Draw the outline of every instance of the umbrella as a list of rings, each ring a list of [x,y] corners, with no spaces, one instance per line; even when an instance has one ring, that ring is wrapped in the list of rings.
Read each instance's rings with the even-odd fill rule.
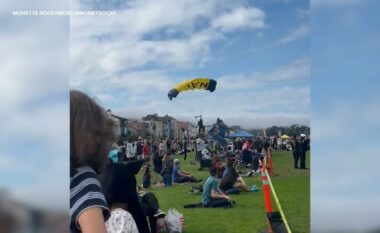
[[[281,136],[281,139],[286,140],[288,140],[290,137],[287,135],[285,134]]]

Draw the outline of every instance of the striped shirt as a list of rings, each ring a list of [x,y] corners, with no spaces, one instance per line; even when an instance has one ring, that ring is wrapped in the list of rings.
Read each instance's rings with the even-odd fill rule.
[[[81,213],[88,209],[94,207],[102,208],[105,221],[109,218],[109,212],[105,198],[103,192],[102,194],[101,186],[96,173],[91,167],[85,166],[77,169],[74,175],[70,177],[70,229],[71,233],[81,232],[80,228],[78,224],[78,219]]]

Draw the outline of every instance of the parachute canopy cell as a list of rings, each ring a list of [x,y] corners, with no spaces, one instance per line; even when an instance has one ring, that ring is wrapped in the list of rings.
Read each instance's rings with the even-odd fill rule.
[[[190,90],[208,90],[212,93],[216,88],[217,83],[215,80],[206,78],[198,78],[190,80],[184,81],[178,84],[172,89],[168,92],[168,98],[171,100],[176,97],[180,92]]]

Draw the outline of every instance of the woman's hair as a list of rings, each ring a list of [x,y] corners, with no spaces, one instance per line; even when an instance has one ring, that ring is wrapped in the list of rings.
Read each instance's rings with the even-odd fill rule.
[[[234,165],[235,159],[233,158],[228,158],[227,161],[227,168],[233,167]]]
[[[136,182],[134,169],[129,168],[128,165],[120,164],[109,164],[105,172],[101,176],[102,185],[104,193],[108,205],[110,208],[113,204],[120,203],[127,204],[131,200],[131,196],[136,192]],[[138,171],[140,169],[143,162],[143,159],[138,162],[133,163],[137,166]]]
[[[218,162],[222,160],[217,156],[214,156],[212,160],[212,165],[214,165]]]
[[[95,171],[100,172],[104,167],[107,162],[107,154],[110,149],[115,139],[115,136],[113,132],[113,121],[108,116],[102,107],[101,107],[92,99],[87,95],[79,91],[71,90],[70,93],[70,166],[72,172],[74,170],[78,167],[86,165],[91,166]]]
[[[217,172],[216,168],[215,167],[211,167],[209,171],[210,171],[210,175],[213,176],[215,176]]]

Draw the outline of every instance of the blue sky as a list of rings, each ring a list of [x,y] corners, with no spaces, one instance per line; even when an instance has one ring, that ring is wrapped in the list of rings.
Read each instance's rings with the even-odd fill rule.
[[[70,83],[71,87],[84,91],[98,98],[103,105],[122,115],[137,118],[149,113],[170,114],[181,120],[194,121],[194,115],[203,114],[206,123],[213,123],[219,116],[228,124],[238,124],[248,128],[260,128],[274,125],[309,124],[310,96],[309,63],[309,1],[212,1],[179,1],[162,0],[158,1],[111,1],[107,5],[91,4],[87,1],[72,1],[73,9],[108,9],[117,10],[118,16],[98,18],[73,17],[70,22],[71,76]],[[204,92],[181,93],[178,98],[170,102],[167,97],[167,92],[178,82],[196,77],[209,77],[218,80],[217,90],[212,94]]]
[[[377,184],[380,177],[379,169],[380,159],[377,152],[378,144],[378,135],[380,131],[379,90],[379,74],[380,61],[379,57],[380,39],[380,32],[378,10],[380,6],[380,1],[335,0],[331,1],[320,0],[312,2],[312,22],[311,58],[312,114],[311,120],[312,136],[312,169],[311,190],[312,230],[316,232],[330,232],[334,229],[347,230],[354,230],[360,232],[379,227],[378,217],[380,206],[379,198],[380,190]]]
[[[69,84],[67,76],[68,62],[68,45],[69,19],[65,17],[11,17],[12,10],[25,10],[68,9],[68,4],[61,1],[48,2],[44,1],[28,1],[17,0],[13,1],[2,1],[0,9],[0,50],[4,56],[0,61],[1,79],[0,92],[1,105],[0,116],[0,172],[0,189],[5,189],[10,192],[11,197],[23,202],[40,208],[54,210],[68,210],[69,170],[69,115],[68,94]]]

